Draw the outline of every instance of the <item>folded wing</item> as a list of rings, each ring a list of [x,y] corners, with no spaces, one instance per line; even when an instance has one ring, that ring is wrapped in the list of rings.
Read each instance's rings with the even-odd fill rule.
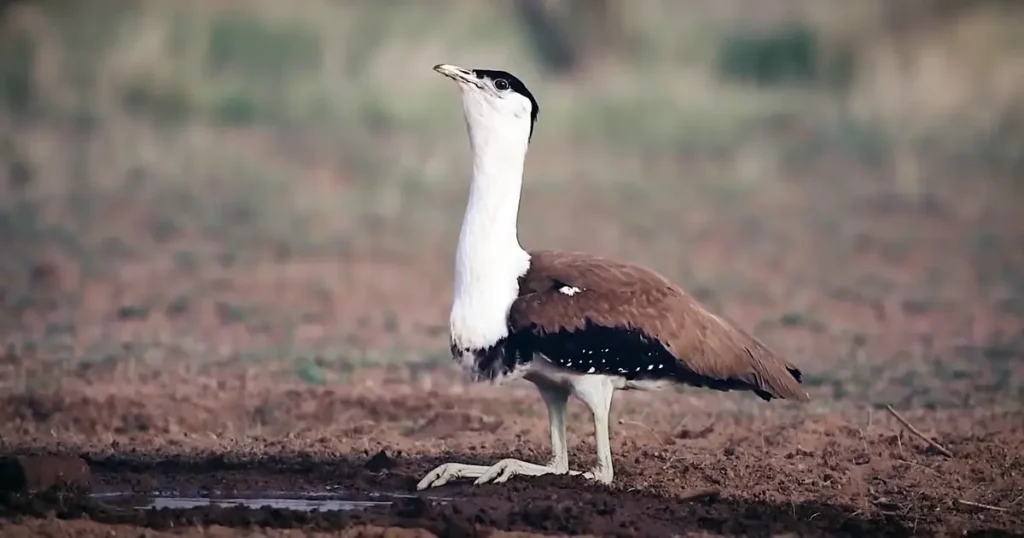
[[[531,253],[531,269],[520,279],[520,297],[513,303],[509,314],[510,332],[520,353],[539,352],[562,366],[584,373],[601,373],[633,379],[669,379],[684,384],[721,390],[749,390],[766,400],[778,398],[806,401],[810,398],[801,386],[801,371],[782,359],[755,337],[709,311],[680,288],[658,274],[636,265],[608,260],[587,254],[536,251]]]

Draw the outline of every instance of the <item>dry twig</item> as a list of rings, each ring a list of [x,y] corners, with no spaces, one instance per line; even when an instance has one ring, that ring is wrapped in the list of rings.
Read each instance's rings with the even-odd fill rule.
[[[888,403],[886,406],[887,411],[891,414],[905,427],[913,434],[937,450],[942,454],[952,459],[953,454],[935,441],[926,436],[895,411]]]
[[[985,509],[1004,512],[1010,510],[1006,508],[989,505],[974,502],[961,499],[957,501],[964,505]]]

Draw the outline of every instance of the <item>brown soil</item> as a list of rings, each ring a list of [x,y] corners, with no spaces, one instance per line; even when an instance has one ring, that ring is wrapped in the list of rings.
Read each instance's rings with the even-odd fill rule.
[[[154,511],[130,510],[73,495],[6,496],[0,514],[27,527],[44,523],[23,521],[25,516],[89,521],[82,533],[102,522],[161,530],[199,525],[337,530],[363,526],[425,529],[440,536],[473,536],[499,530],[607,535],[664,536],[691,533],[762,535],[774,534],[877,536],[946,535],[1023,529],[1024,449],[1021,411],[905,411],[904,416],[954,454],[948,459],[906,433],[890,415],[871,409],[835,411],[752,405],[744,411],[708,410],[708,403],[735,397],[667,393],[620,394],[617,405],[618,425],[613,434],[617,471],[616,484],[607,488],[569,477],[521,478],[502,485],[455,484],[397,501],[389,508],[344,512],[308,513],[277,509],[204,508]],[[431,467],[445,461],[487,462],[510,456],[541,461],[545,456],[546,421],[540,401],[527,387],[422,389],[410,378],[364,371],[350,386],[334,388],[250,386],[250,404],[235,391],[207,392],[202,385],[181,385],[174,396],[155,391],[141,397],[108,385],[73,395],[6,397],[0,403],[0,416],[19,437],[5,441],[7,452],[81,452],[90,464],[94,491],[173,491],[190,497],[284,491],[296,494],[332,487],[347,499],[369,499],[379,493],[413,493],[415,482]],[[589,422],[581,405],[572,408],[573,463],[581,468],[593,461]],[[250,424],[243,433],[224,434],[228,425]],[[960,501],[983,503],[1003,510],[979,508]],[[262,420],[258,409],[274,409]],[[719,493],[689,498],[708,489]],[[209,380],[226,386],[231,378]]]

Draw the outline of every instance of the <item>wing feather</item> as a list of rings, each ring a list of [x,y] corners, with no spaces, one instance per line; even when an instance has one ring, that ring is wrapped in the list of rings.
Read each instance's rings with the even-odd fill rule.
[[[597,328],[626,330],[660,344],[679,363],[680,381],[724,390],[745,388],[756,392],[763,397],[774,397],[804,401],[810,399],[800,385],[802,375],[799,369],[783,360],[754,336],[709,311],[693,298],[661,275],[637,265],[609,260],[586,254],[534,250],[531,254],[531,267],[520,281],[520,295],[510,309],[509,322],[511,331],[531,333],[536,336],[579,333]]]

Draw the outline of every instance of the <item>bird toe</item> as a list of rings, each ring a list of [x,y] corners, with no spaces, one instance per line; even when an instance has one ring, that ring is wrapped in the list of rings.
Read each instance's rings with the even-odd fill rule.
[[[613,479],[612,473],[605,469],[597,467],[582,473],[582,476],[587,479],[606,485],[611,483]]]
[[[516,461],[511,459],[504,459],[490,466],[474,483],[474,485],[481,485],[489,482],[500,483],[507,481],[511,476],[515,474],[515,465]]]
[[[439,466],[428,473],[417,485],[417,490],[421,491],[429,488],[442,486],[457,476],[458,473],[455,464],[447,463]]]

